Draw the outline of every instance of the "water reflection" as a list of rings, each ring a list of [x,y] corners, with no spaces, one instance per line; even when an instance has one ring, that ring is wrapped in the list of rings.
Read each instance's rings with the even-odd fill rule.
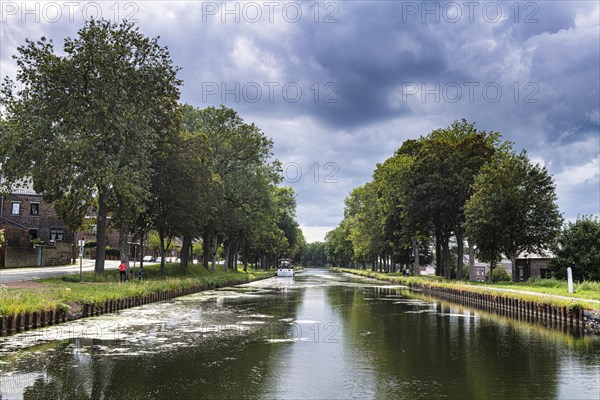
[[[499,398],[600,398],[600,340],[596,337],[573,337],[535,325],[514,321],[464,307],[453,305],[391,285],[322,270],[308,270],[293,279],[269,279],[231,289],[206,292],[156,304],[0,339],[0,399],[103,399],[294,398],[451,398],[464,399]]]

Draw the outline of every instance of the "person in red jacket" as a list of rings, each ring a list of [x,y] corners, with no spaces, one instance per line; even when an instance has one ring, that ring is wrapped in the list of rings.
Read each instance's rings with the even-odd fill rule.
[[[124,261],[122,261],[119,267],[120,275],[120,281],[123,282],[127,280],[126,271],[127,267]]]

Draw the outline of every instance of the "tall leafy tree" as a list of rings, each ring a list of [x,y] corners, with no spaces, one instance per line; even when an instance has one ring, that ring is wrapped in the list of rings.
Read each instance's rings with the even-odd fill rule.
[[[558,234],[562,221],[562,217],[557,206],[554,182],[545,167],[530,162],[525,152],[518,155],[506,154],[499,156],[482,168],[473,185],[473,193],[465,208],[468,235],[473,238],[478,247],[480,253],[485,255],[490,261],[494,261],[504,254],[512,260],[513,280],[517,280],[516,271],[516,258],[522,251],[541,252],[548,248]]]
[[[301,264],[305,266],[311,267],[312,266],[317,267],[321,267],[325,266],[328,262],[326,252],[326,243],[318,241],[316,242],[307,243],[303,246],[302,251]]]
[[[326,234],[325,243],[327,259],[334,265],[344,267],[349,267],[354,259],[354,253],[348,225],[348,221],[345,218],[340,224],[340,225]]]
[[[156,141],[162,131],[171,129],[178,103],[180,81],[167,49],[159,45],[158,40],[145,37],[133,24],[125,22],[117,24],[106,21],[89,20],[74,38],[66,38],[61,54],[55,53],[53,43],[45,38],[35,41],[27,40],[15,57],[19,69],[17,75],[18,86],[8,78],[3,81],[1,92],[7,126],[1,137],[0,162],[3,166],[3,173],[9,182],[25,177],[31,177],[35,189],[48,201],[59,201],[59,211],[71,218],[66,220],[73,226],[79,224],[89,206],[97,201],[97,255],[95,271],[103,274],[104,268],[108,208],[111,198],[116,198],[123,208],[142,213],[150,182],[150,157]]]
[[[438,244],[442,247],[439,263],[446,278],[451,278],[451,257],[449,242],[452,236],[456,237],[458,252],[456,274],[462,280],[464,244],[464,205],[471,195],[471,186],[480,169],[491,157],[499,146],[498,139],[500,135],[494,132],[477,131],[474,124],[464,120],[452,122],[450,127],[433,131],[428,137],[423,139],[418,149],[410,176],[407,200],[408,213],[418,220],[429,221],[434,226]]]
[[[407,198],[409,179],[415,157],[405,150],[414,141],[407,141],[396,153],[382,164],[378,164],[373,175],[373,181],[377,188],[382,217],[384,239],[395,260],[403,264],[413,263],[413,273],[418,275],[421,262],[427,260],[426,244],[430,235],[430,228],[429,221],[411,217],[413,216],[407,212]]]
[[[175,236],[182,237],[181,268],[186,270],[193,239],[201,235],[208,214],[215,203],[221,200],[221,187],[220,182],[211,169],[213,160],[208,140],[205,134],[179,131],[174,131],[164,136],[158,142],[153,157],[151,185],[148,207],[151,227],[158,233],[162,258],[161,265],[161,273],[164,272],[165,254]]]
[[[567,275],[566,271],[568,267],[572,268],[574,278],[578,280],[589,280],[600,281],[600,220],[591,216],[581,216],[574,222],[569,222],[564,226],[552,248],[557,258],[550,261],[549,268],[553,275],[559,278],[565,279]]]
[[[384,246],[382,217],[378,202],[376,188],[372,181],[366,184],[355,188],[345,202],[345,213],[349,226],[349,237],[352,242],[353,252],[358,262],[370,262],[374,270],[384,252]]]
[[[215,269],[216,251],[220,240],[225,243],[227,261],[224,268],[232,266],[244,238],[253,227],[253,221],[260,215],[267,215],[260,210],[271,209],[269,203],[273,200],[271,189],[281,180],[279,163],[269,161],[272,154],[273,142],[254,124],[248,124],[232,109],[223,106],[219,108],[211,107],[204,109],[198,109],[188,105],[183,105],[183,123],[186,130],[204,133],[208,138],[214,160],[213,169],[223,184],[223,200],[211,213],[205,226],[203,237],[205,260],[207,267],[209,254],[212,255],[212,268]]]

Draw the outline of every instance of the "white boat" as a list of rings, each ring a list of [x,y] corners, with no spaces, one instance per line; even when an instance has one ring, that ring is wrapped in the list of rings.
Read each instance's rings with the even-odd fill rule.
[[[281,259],[279,263],[279,266],[277,274],[278,277],[293,277],[295,276],[295,272],[292,260],[288,259]]]

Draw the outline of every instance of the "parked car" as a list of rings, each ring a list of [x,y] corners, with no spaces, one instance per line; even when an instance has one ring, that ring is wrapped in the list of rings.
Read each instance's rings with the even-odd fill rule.
[[[154,260],[155,259],[151,256],[144,256],[143,259],[144,262],[153,262]]]
[[[157,257],[155,260],[155,262],[160,263],[162,262],[162,257]]]

